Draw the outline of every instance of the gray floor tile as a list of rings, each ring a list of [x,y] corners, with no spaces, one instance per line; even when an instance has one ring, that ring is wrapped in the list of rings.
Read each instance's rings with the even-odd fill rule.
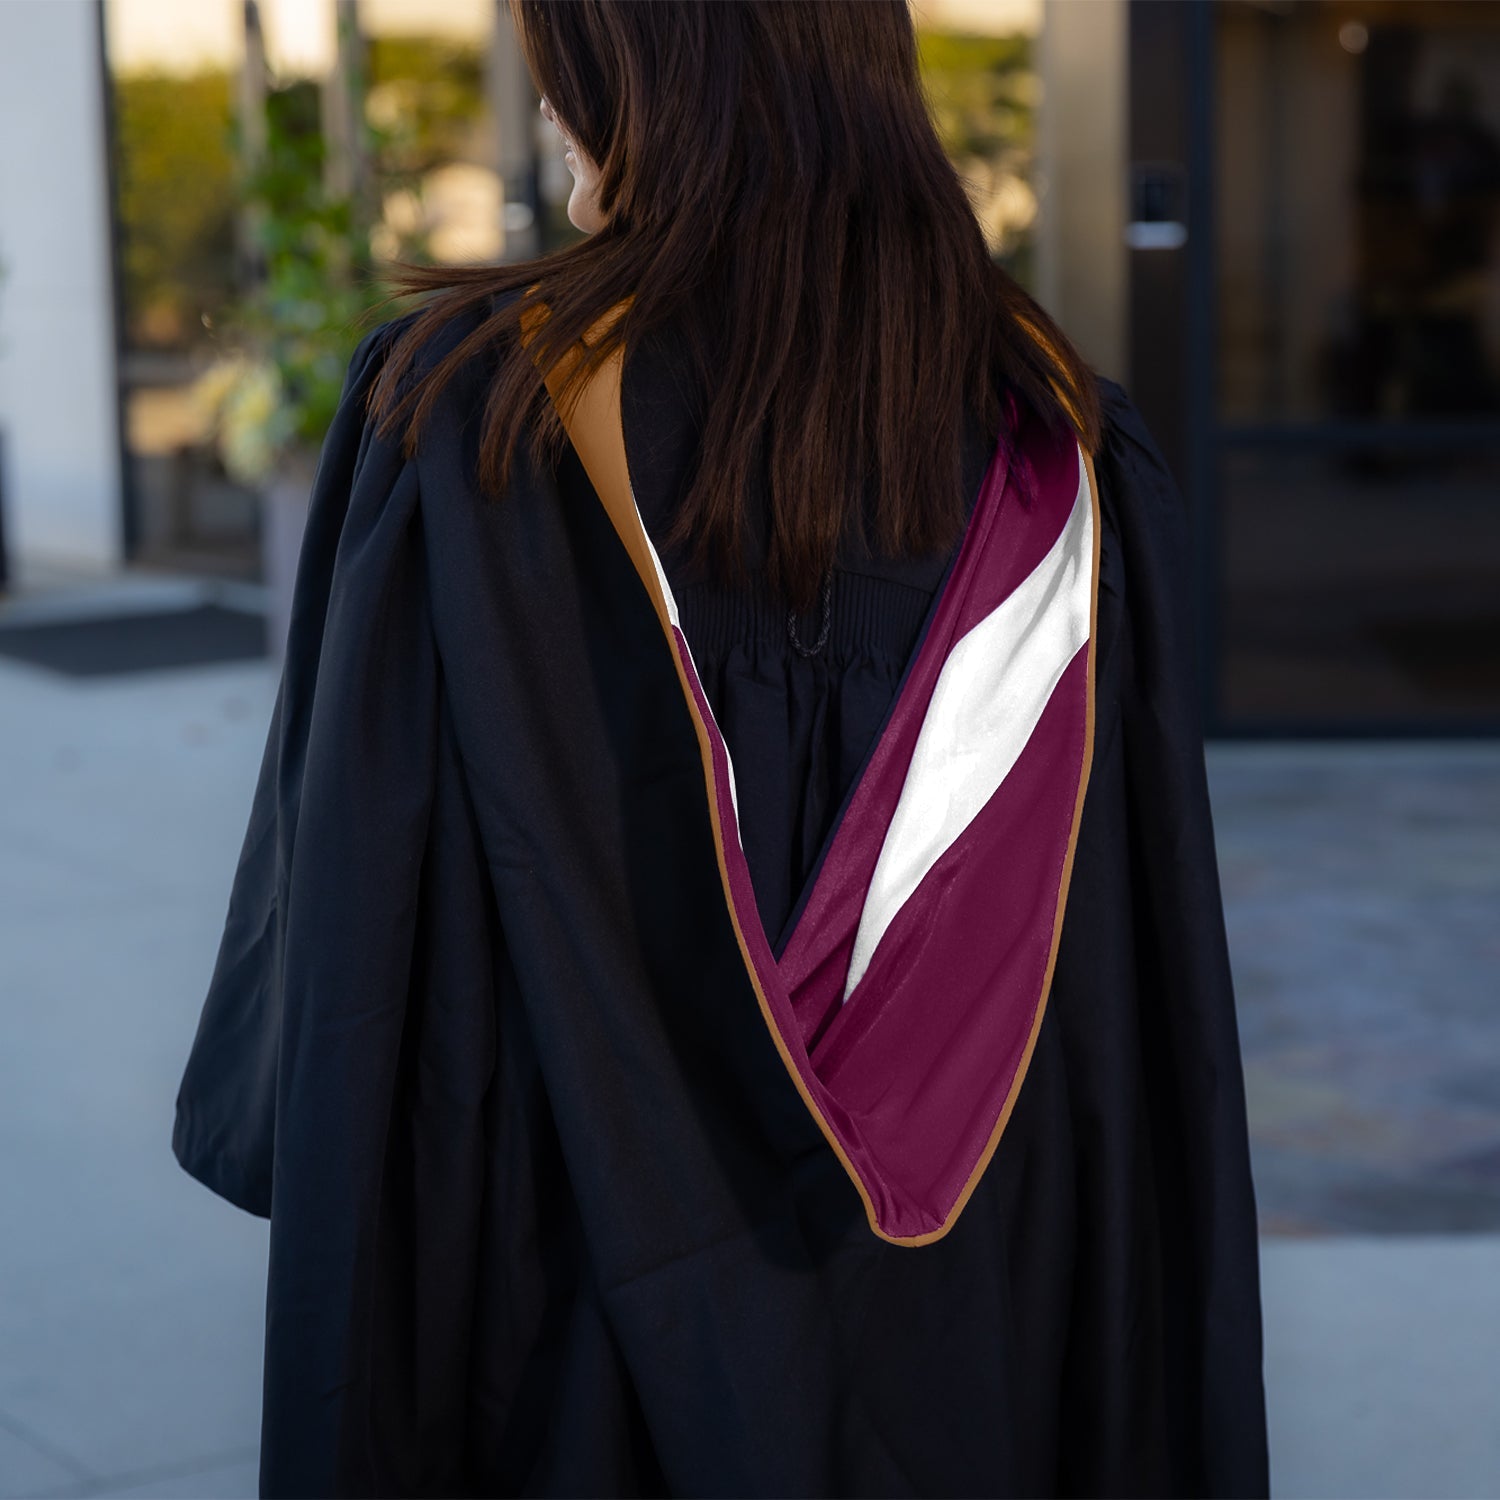
[[[87,1472],[65,1454],[39,1445],[24,1429],[10,1422],[0,1412],[0,1498],[28,1497],[49,1489],[75,1482]]]
[[[128,1497],[138,1497],[142,1500],[256,1500],[259,1494],[259,1461],[252,1458],[232,1464],[172,1477],[163,1477],[126,1487],[113,1487],[97,1492],[108,1500],[124,1500]]]
[[[0,1262],[0,1408],[98,1475],[139,1473],[254,1448],[258,1433],[266,1226],[213,1197],[182,1173],[169,1152],[174,1098],[214,957],[274,689],[268,670],[217,669],[119,684],[58,685],[0,667],[7,734],[0,737],[0,882],[0,950],[5,952],[6,1045],[0,1048],[0,1200],[9,1206]]]
[[[1265,1243],[1262,1256],[1273,1495],[1288,1500],[1488,1500],[1500,1494],[1500,1396],[1495,1335],[1500,1326],[1500,1237],[1391,1236],[1372,1239],[1275,1240]]]
[[[1258,1194],[1264,1228],[1280,1232],[1472,1232],[1500,1228],[1500,1184],[1484,1165],[1500,1155],[1500,751],[1494,743],[1219,744],[1209,747],[1210,781],[1247,1079]]]
[[[32,1500],[124,1500],[128,1497],[138,1497],[142,1500],[256,1500],[259,1494],[259,1459],[253,1449],[233,1454],[160,1466],[152,1470],[111,1475],[38,1493]]]

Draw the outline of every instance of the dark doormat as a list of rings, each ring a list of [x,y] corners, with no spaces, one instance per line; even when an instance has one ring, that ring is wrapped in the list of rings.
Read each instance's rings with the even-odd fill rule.
[[[268,656],[264,616],[211,603],[187,609],[27,624],[0,625],[0,655],[72,677],[96,677],[262,658]]]

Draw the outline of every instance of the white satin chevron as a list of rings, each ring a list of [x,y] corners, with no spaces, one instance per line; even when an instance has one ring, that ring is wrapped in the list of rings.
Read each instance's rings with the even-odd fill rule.
[[[844,989],[845,1001],[863,976],[892,921],[934,865],[995,794],[1024,750],[1065,669],[1089,638],[1092,593],[1093,507],[1082,449],[1078,450],[1078,488],[1067,522],[1044,558],[996,609],[966,632],[950,652],[936,683],[861,914]]]

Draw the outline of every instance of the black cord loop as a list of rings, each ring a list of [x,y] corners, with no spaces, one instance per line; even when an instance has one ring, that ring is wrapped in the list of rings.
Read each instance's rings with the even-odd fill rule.
[[[787,610],[787,631],[794,648],[805,658],[819,654],[827,641],[831,623],[831,601],[832,569],[830,568],[824,579],[822,594],[822,620],[820,632],[814,645],[810,647],[804,646],[797,633],[795,611]]]

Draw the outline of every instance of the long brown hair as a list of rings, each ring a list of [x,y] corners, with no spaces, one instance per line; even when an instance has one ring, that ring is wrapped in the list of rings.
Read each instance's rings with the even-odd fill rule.
[[[1101,416],[1092,370],[1033,298],[991,258],[958,176],[940,147],[921,87],[914,25],[904,0],[509,0],[531,77],[566,129],[601,169],[598,202],[606,226],[582,242],[525,262],[475,267],[396,265],[385,274],[393,296],[432,294],[393,345],[370,403],[384,435],[402,424],[409,455],[444,383],[477,352],[500,351],[480,430],[480,485],[494,496],[505,491],[516,441],[528,434],[534,456],[555,461],[566,440],[542,379],[563,358],[575,359],[563,400],[607,357],[666,323],[684,331],[707,400],[698,465],[668,537],[725,574],[742,577],[750,477],[767,442],[770,509],[766,581],[792,605],[809,607],[869,484],[873,505],[852,534],[893,555],[921,554],[952,546],[963,529],[963,410],[968,400],[994,435],[1020,399],[1050,425],[1070,423],[1089,453],[1098,448]],[[418,380],[404,380],[420,347],[449,320],[479,315],[475,328]],[[517,323],[539,301],[547,309],[542,335],[523,347]],[[625,306],[601,336],[601,319]]]

